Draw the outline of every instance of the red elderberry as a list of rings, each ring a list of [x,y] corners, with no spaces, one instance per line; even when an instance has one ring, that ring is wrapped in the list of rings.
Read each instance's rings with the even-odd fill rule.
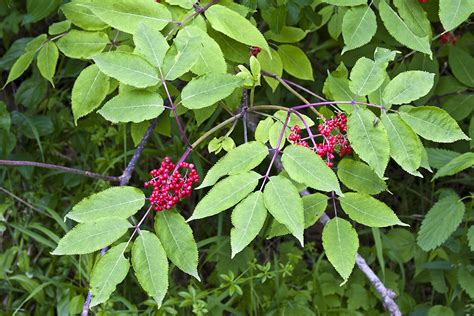
[[[332,161],[335,157],[335,152],[341,157],[353,152],[346,135],[347,129],[347,118],[344,113],[338,113],[335,118],[328,119],[318,125],[318,131],[323,138],[323,142],[315,145],[312,149],[322,158],[326,160],[326,164],[330,167],[334,165]],[[300,126],[296,125],[291,128],[291,133],[289,137],[289,141],[294,144],[310,148],[309,147],[308,143],[302,139],[300,133]]]
[[[423,4],[428,2],[428,0],[419,0],[419,3]]]
[[[155,211],[169,210],[183,198],[190,196],[193,184],[198,183],[199,177],[193,164],[182,162],[178,167],[170,161],[169,157],[164,157],[164,158],[159,169],[154,169],[150,171],[150,174],[153,178],[149,181],[144,183],[145,187],[153,186],[153,190],[149,198],[149,200]],[[180,169],[184,171],[184,175],[180,173]]]
[[[256,57],[257,57],[257,55],[261,52],[261,48],[259,47],[251,46],[250,49],[250,55]]]
[[[447,32],[449,33],[445,33],[440,36],[440,41],[445,44],[449,43],[456,44],[457,42],[457,37],[451,32]]]

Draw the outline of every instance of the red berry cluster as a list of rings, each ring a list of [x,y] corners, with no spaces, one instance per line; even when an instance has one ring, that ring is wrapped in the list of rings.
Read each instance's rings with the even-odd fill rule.
[[[199,176],[196,171],[193,164],[182,162],[177,169],[176,165],[170,161],[169,157],[165,157],[162,162],[160,168],[151,170],[150,175],[154,178],[149,181],[144,183],[144,187],[153,186],[153,191],[149,198],[151,204],[154,205],[154,210],[157,211],[168,210],[180,201],[182,198],[190,196],[193,184],[198,183],[199,179]],[[180,173],[179,168],[185,169],[185,174],[184,176]]]
[[[261,52],[261,48],[260,47],[252,46],[250,48],[250,55],[256,57],[257,57],[257,55]]]
[[[419,3],[423,4],[428,2],[428,0],[419,0]]]
[[[289,136],[289,141],[294,144],[297,145],[303,146],[309,148],[309,147],[308,143],[304,140],[301,139],[300,131],[301,133],[300,126],[296,125],[291,128],[291,132],[292,132]]]
[[[347,154],[353,152],[346,135],[347,129],[347,119],[344,113],[338,113],[335,118],[324,120],[326,121],[318,125],[318,131],[323,138],[323,142],[317,145],[313,149],[320,157],[326,160],[326,164],[330,167],[334,165],[332,161],[335,157],[334,153],[338,152],[339,156],[342,157]],[[305,147],[309,147],[308,143],[301,138],[299,125],[296,125],[291,128],[292,132],[289,137],[290,142],[296,145],[300,145]]]
[[[449,33],[445,33],[440,36],[440,41],[445,44],[448,43],[456,44],[458,39],[452,32],[447,32]]]

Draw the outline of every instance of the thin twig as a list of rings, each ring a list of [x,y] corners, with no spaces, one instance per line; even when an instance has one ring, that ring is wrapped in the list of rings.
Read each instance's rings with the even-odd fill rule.
[[[102,175],[97,173],[82,170],[63,166],[59,165],[29,161],[2,160],[0,160],[0,165],[23,166],[30,166],[49,169],[58,170],[68,173],[76,174],[92,178],[100,179],[109,181],[114,182],[120,182],[120,177]]]

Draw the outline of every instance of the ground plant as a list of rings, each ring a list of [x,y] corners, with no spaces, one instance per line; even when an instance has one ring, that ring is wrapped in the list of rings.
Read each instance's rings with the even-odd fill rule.
[[[415,315],[474,315],[474,213],[473,209],[474,163],[474,44],[471,17],[474,10],[474,0],[153,0],[0,0],[0,241],[0,315]]]

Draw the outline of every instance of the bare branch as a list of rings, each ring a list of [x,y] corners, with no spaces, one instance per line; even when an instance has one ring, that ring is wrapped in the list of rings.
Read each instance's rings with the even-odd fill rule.
[[[23,166],[30,166],[49,169],[58,170],[68,173],[76,174],[92,178],[100,179],[109,181],[114,182],[120,182],[120,177],[102,175],[100,174],[73,168],[58,165],[29,161],[24,161],[4,160],[0,160],[0,165]]]

